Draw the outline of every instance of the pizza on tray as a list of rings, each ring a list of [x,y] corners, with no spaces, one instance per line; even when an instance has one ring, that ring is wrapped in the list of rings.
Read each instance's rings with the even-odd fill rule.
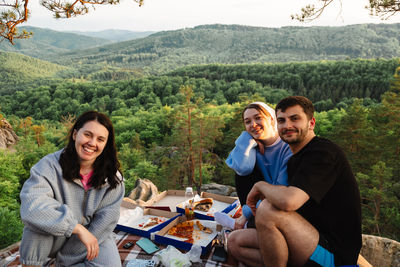
[[[196,221],[196,224],[199,230],[203,232],[208,234],[212,234],[213,232],[213,230],[211,229],[212,228],[206,227],[199,222],[201,221]]]
[[[182,238],[187,239],[183,242],[187,242],[193,244],[193,236],[194,226],[193,228],[194,222],[192,221],[187,221],[179,223],[176,225],[169,229],[168,234],[171,235]]]
[[[186,221],[184,222],[179,223],[176,225],[169,229],[168,234],[174,236],[185,239],[184,242],[187,242],[193,244],[195,239],[197,239],[201,238],[200,235],[199,231],[203,232],[207,234],[211,234],[214,232],[211,228],[203,226],[200,222],[201,221],[196,221],[196,223],[193,222],[195,221]],[[194,225],[196,225],[198,229],[194,229]]]
[[[139,224],[138,226],[142,228],[146,228],[151,227],[157,225],[166,221],[166,218],[156,217],[150,217],[148,220],[143,223]]]
[[[194,210],[198,210],[202,211],[207,212],[209,211],[213,204],[213,199],[211,198],[206,198],[199,201],[193,203]]]

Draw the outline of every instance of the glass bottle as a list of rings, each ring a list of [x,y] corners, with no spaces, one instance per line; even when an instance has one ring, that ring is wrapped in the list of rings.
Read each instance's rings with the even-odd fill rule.
[[[185,215],[188,220],[190,220],[194,218],[194,214],[192,204],[193,206],[194,197],[193,188],[191,187],[187,187],[185,193]]]

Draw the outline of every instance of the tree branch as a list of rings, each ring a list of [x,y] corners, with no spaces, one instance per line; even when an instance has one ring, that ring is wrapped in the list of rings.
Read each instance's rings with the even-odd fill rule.
[[[295,19],[301,22],[309,22],[319,18],[324,11],[327,6],[331,4],[334,0],[319,0],[320,4],[320,8],[316,8],[314,4],[312,4],[308,5],[301,9],[301,13],[292,15],[291,16],[292,19]],[[339,0],[341,4],[341,2],[343,0]]]
[[[400,11],[400,1],[398,0],[369,0],[369,6],[370,14],[374,16],[377,16],[384,20],[388,19],[394,15],[399,11]]]
[[[6,10],[0,12],[0,37],[4,38],[0,41],[7,39],[12,44],[14,44],[13,39],[23,39],[28,38],[33,34],[23,30],[20,34],[15,26],[27,21],[29,13],[28,6],[28,0],[21,0],[23,1],[16,0],[11,3],[7,3],[3,0],[0,6]]]
[[[28,6],[29,0],[1,0],[0,5],[0,42],[7,39],[12,44],[14,44],[14,39],[24,39],[32,36],[32,32],[22,31],[23,32],[18,32],[17,26],[22,23],[26,22],[28,20],[30,11],[29,12]],[[120,0],[76,0],[72,1],[54,0],[42,0],[41,4],[52,12],[56,18],[68,18],[86,14],[90,11],[88,5],[95,5],[118,4]],[[142,6],[144,1],[145,0],[132,0]]]

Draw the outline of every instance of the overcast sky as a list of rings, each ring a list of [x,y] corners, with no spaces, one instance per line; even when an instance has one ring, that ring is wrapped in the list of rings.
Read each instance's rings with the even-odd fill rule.
[[[108,29],[121,29],[135,31],[152,31],[173,30],[207,24],[235,24],[266,27],[297,26],[342,26],[351,24],[370,23],[400,23],[400,14],[392,17],[387,22],[370,16],[368,10],[364,7],[368,4],[368,0],[342,0],[342,8],[339,0],[335,0],[335,4],[327,8],[320,18],[310,23],[301,23],[291,19],[291,14],[299,13],[302,7],[317,0],[289,0],[283,1],[273,0],[144,0],[145,4],[141,8],[134,1],[122,0],[119,5],[111,6],[98,6],[88,14],[73,19],[54,19],[51,12],[39,5],[39,0],[30,0],[31,15],[29,21],[21,26],[34,26],[62,31],[98,31]]]

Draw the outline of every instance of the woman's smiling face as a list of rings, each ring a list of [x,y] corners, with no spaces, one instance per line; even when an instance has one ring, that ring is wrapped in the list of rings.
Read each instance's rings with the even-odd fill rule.
[[[73,132],[73,139],[75,142],[75,147],[80,163],[87,162],[85,163],[93,164],[96,159],[103,151],[107,143],[109,133],[107,129],[101,124],[98,121],[94,120],[93,121],[89,121],[84,124],[83,127],[78,130]]]
[[[275,129],[272,124],[272,118],[263,114],[256,109],[250,108],[244,111],[243,115],[243,119],[246,131],[256,140],[265,140],[269,138],[274,137],[276,133]]]

